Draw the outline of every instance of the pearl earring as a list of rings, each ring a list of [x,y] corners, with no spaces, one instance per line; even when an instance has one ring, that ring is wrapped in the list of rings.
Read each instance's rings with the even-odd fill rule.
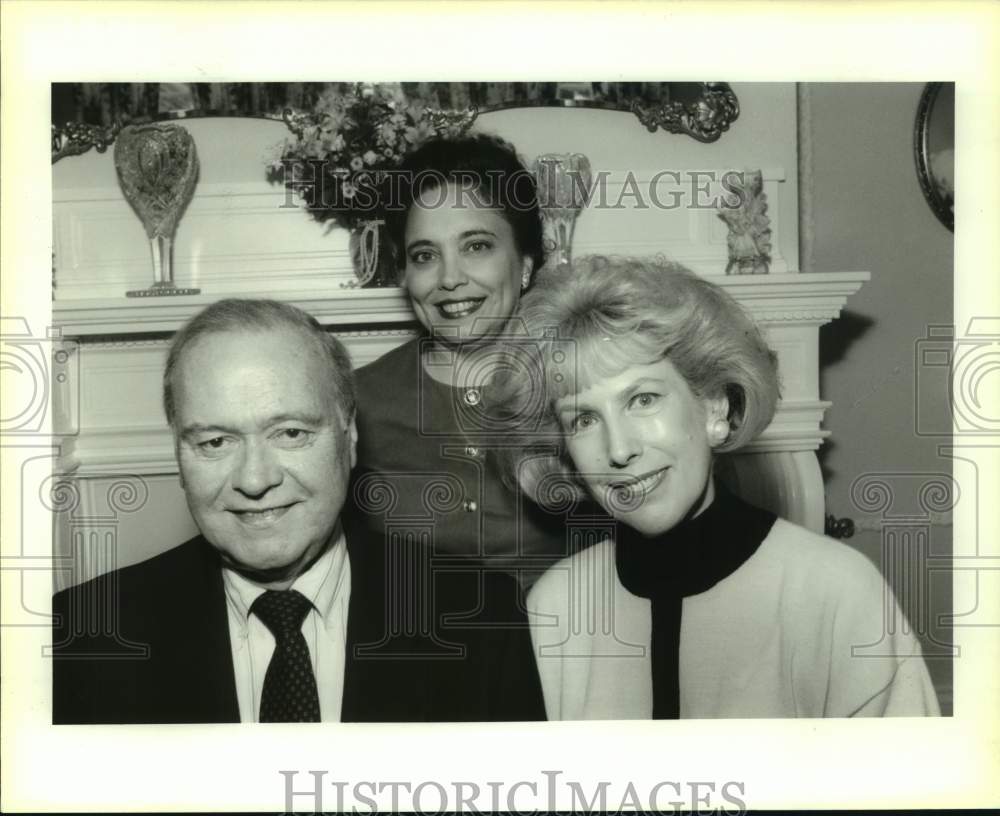
[[[713,422],[711,428],[710,433],[712,440],[715,444],[720,444],[726,441],[730,433],[730,428],[729,423],[725,420],[720,418]]]
[[[527,271],[522,273],[521,287],[522,291],[527,289],[530,283],[531,279],[531,273]]]

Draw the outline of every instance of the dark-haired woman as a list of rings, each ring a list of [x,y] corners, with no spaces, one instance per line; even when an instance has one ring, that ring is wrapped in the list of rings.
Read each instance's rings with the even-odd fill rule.
[[[423,334],[358,371],[358,458],[353,491],[355,518],[369,539],[382,543],[389,564],[415,549],[429,553],[430,574],[411,579],[424,588],[397,592],[402,608],[415,596],[434,599],[422,609],[398,610],[412,628],[424,627],[432,651],[437,640],[462,643],[466,656],[441,660],[431,670],[439,672],[437,700],[427,700],[421,719],[532,719],[545,717],[518,584],[526,584],[566,551],[562,524],[502,484],[495,456],[505,438],[483,409],[497,357],[495,343],[543,262],[542,231],[534,180],[509,144],[488,135],[427,141],[408,157],[386,192],[387,228],[394,250],[401,284],[407,292]]]

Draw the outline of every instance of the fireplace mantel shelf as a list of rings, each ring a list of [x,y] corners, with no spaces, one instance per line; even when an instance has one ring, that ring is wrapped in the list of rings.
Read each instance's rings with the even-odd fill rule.
[[[822,324],[836,318],[846,301],[871,276],[867,271],[824,273],[792,273],[752,276],[716,276],[711,279],[727,290],[748,309],[757,320],[767,323],[793,322]],[[81,339],[112,336],[171,334],[198,311],[221,297],[220,293],[203,293],[192,296],[56,300],[53,304],[54,321],[64,337]],[[304,295],[300,292],[273,292],[268,295],[311,312],[323,325],[346,327],[379,324],[404,324],[413,322],[413,315],[403,288],[380,289],[333,289]]]

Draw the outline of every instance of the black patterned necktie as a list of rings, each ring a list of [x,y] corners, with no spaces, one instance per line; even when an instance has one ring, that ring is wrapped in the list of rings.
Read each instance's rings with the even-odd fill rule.
[[[251,609],[275,636],[275,649],[265,676],[261,698],[259,722],[320,722],[320,713],[317,686],[306,641],[301,632],[301,625],[313,604],[296,590],[274,591],[269,589],[256,599]]]

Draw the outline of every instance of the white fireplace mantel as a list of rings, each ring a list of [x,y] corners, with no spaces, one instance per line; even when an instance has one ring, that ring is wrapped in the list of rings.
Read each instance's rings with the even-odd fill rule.
[[[727,290],[747,308],[760,323],[795,323],[820,325],[836,318],[846,301],[870,277],[869,272],[801,273],[743,276],[713,276],[712,280]],[[202,308],[219,299],[220,294],[204,293],[199,295],[174,297],[75,299],[53,303],[54,321],[65,337],[81,339],[102,336],[171,333]],[[270,293],[269,297],[292,304],[311,313],[324,325],[333,326],[412,323],[413,315],[404,291],[400,288],[368,289],[342,288],[306,294],[299,291]]]

